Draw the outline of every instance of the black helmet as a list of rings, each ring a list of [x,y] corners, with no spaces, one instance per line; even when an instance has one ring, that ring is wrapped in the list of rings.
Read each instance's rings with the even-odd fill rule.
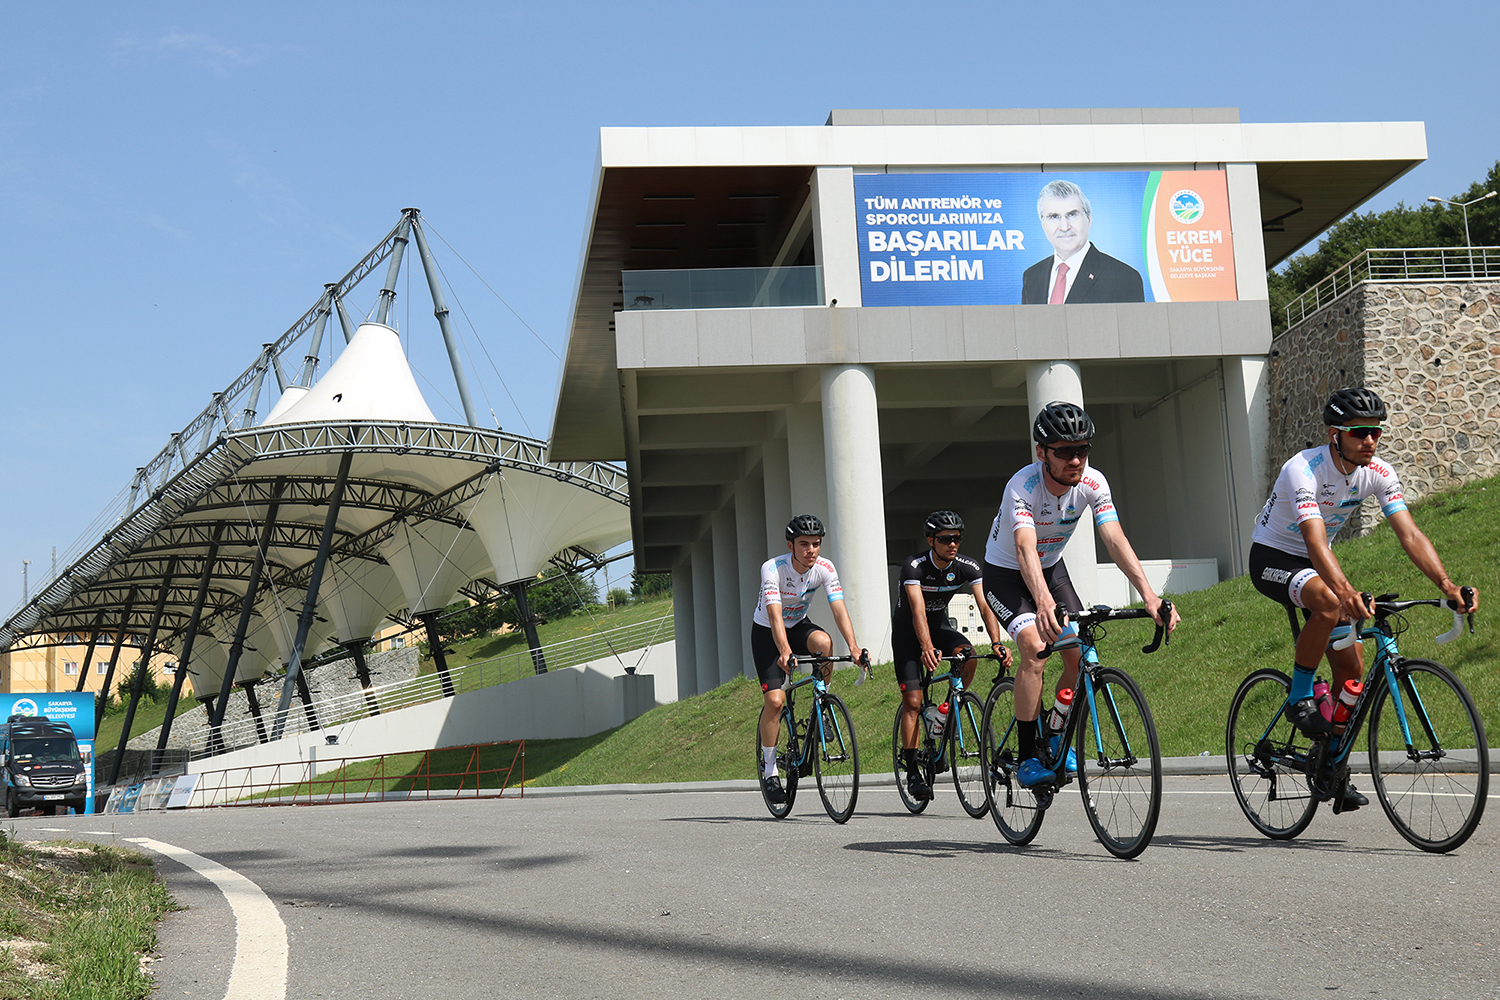
[[[964,527],[963,519],[955,512],[948,510],[940,510],[929,514],[925,522],[925,535],[932,536],[944,530],[955,530],[962,531]]]
[[[1047,404],[1036,417],[1032,431],[1034,440],[1039,444],[1051,444],[1057,442],[1081,442],[1091,440],[1095,433],[1094,423],[1082,407],[1068,402],[1055,401]]]
[[[1387,408],[1379,396],[1371,389],[1347,387],[1336,390],[1328,400],[1323,413],[1324,424],[1330,426],[1347,426],[1351,420],[1384,421],[1387,416]]]
[[[791,519],[786,526],[786,541],[791,541],[800,536],[814,536],[821,537],[826,534],[824,526],[820,519],[814,515],[808,514],[800,514]]]

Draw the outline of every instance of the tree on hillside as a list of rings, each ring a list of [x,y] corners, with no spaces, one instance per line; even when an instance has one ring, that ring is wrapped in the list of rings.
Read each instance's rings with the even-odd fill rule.
[[[672,578],[670,573],[642,573],[638,571],[632,571],[632,580],[631,591],[637,600],[649,600],[656,597],[670,595],[672,590]]]
[[[1273,329],[1277,334],[1285,328],[1285,305],[1369,248],[1404,248],[1464,246],[1463,212],[1447,205],[1428,202],[1415,208],[1401,203],[1384,212],[1355,213],[1338,222],[1325,233],[1314,251],[1292,257],[1279,268],[1268,273]],[[1474,246],[1500,246],[1500,197],[1476,204],[1469,209],[1469,229]],[[1457,202],[1468,202],[1491,190],[1500,190],[1500,161],[1496,162],[1484,179],[1448,199]]]
[[[566,576],[555,567],[548,567],[541,582],[528,586],[527,597],[533,614],[547,620],[564,617],[580,607],[599,604],[598,586],[591,577],[579,575]],[[446,611],[442,620],[443,635],[458,639],[491,633],[506,625],[519,626],[521,619],[514,599],[506,598],[488,604],[471,606],[456,604]]]

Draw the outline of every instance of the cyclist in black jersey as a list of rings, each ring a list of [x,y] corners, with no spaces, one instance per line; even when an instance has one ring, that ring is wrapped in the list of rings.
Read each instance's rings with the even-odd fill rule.
[[[921,683],[923,673],[933,673],[942,661],[939,657],[965,651],[971,656],[958,667],[966,689],[971,684],[977,663],[969,638],[949,627],[947,610],[953,596],[963,590],[972,591],[994,649],[1008,667],[1011,652],[1001,644],[1002,631],[997,618],[985,601],[982,588],[983,570],[975,560],[958,552],[965,522],[955,512],[935,511],[926,519],[925,530],[929,550],[910,556],[901,570],[892,622],[892,642],[896,679],[903,696],[902,736],[904,761],[908,774],[908,790],[915,799],[929,799],[932,793],[916,764],[916,746],[920,712],[923,701]]]

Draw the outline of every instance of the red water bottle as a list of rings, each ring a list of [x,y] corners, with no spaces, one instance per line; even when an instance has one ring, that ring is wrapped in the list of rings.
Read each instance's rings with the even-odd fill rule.
[[[1333,711],[1332,721],[1336,725],[1343,725],[1348,719],[1352,709],[1358,700],[1363,690],[1363,684],[1358,680],[1350,679],[1345,681]]]
[[[1074,695],[1073,689],[1065,688],[1057,693],[1053,708],[1049,714],[1047,722],[1049,731],[1055,733],[1060,732],[1064,729]]]

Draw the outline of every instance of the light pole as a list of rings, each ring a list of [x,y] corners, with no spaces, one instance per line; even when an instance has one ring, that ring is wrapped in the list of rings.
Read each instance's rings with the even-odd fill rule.
[[[1467,208],[1477,203],[1497,196],[1497,191],[1489,191],[1483,195],[1467,202],[1455,202],[1435,196],[1428,196],[1427,201],[1459,207],[1463,210],[1466,242],[1466,246],[1473,248],[1469,235],[1469,229],[1467,217]]]
[[[29,588],[28,571],[30,560],[23,559],[23,604],[29,599]]]

